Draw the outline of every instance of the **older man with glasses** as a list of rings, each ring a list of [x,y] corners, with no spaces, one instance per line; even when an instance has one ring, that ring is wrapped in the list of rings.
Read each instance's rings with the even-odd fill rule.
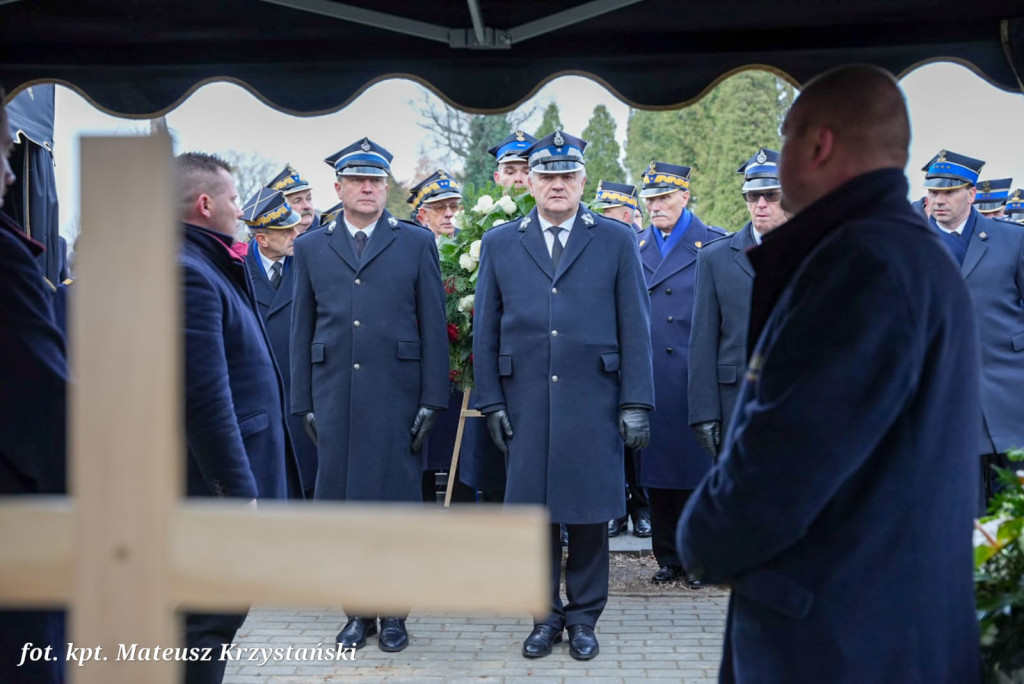
[[[732,415],[747,354],[747,336],[754,272],[746,253],[753,246],[760,245],[763,236],[786,222],[790,216],[781,208],[781,187],[778,171],[778,151],[762,148],[737,170],[744,178],[742,193],[751,220],[728,239],[719,240],[703,247],[698,254],[693,323],[690,336],[689,393],[689,423],[695,430],[698,442],[716,460],[720,451],[723,432]]]

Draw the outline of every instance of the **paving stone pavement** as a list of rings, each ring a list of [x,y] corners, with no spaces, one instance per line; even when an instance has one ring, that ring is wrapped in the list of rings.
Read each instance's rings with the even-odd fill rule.
[[[375,636],[348,661],[272,660],[261,666],[255,662],[228,662],[224,684],[289,684],[363,682],[435,684],[623,684],[657,680],[696,684],[713,684],[717,679],[728,596],[723,590],[707,589],[678,596],[612,596],[596,629],[601,650],[597,659],[579,663],[569,656],[567,643],[558,644],[551,656],[531,661],[520,656],[521,643],[533,626],[529,616],[412,613],[406,622],[412,640],[407,650],[392,655],[378,650]],[[245,648],[298,649],[330,648],[345,619],[343,612],[335,610],[255,607],[235,638],[236,646]]]

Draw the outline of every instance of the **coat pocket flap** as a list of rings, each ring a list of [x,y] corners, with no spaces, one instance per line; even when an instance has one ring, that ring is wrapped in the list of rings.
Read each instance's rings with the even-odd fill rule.
[[[310,359],[311,363],[322,363],[325,359],[325,343],[312,343]]]
[[[498,372],[499,376],[512,376],[512,354],[498,354]]]
[[[810,614],[814,600],[814,594],[787,576],[768,570],[758,570],[739,578],[733,585],[734,592],[751,601],[773,610],[793,620],[802,620]]]
[[[269,417],[265,410],[245,417],[238,422],[239,429],[242,437],[244,438],[251,435],[266,429],[269,427]]]
[[[618,372],[620,369],[620,352],[616,351],[602,352],[601,357],[604,370],[608,372]]]
[[[400,340],[397,344],[397,358],[405,360],[419,360],[421,357],[420,341]]]
[[[1024,331],[1023,331],[1011,336],[1011,343],[1013,351],[1020,351],[1024,350]]]
[[[734,384],[737,380],[737,367],[733,364],[717,364],[718,383],[723,384]]]

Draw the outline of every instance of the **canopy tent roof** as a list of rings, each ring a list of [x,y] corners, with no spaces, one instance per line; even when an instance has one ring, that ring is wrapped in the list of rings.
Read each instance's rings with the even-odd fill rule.
[[[56,81],[75,88],[102,109],[124,116],[149,117],[172,109],[196,88],[214,79],[239,82],[274,108],[300,115],[338,110],[370,85],[389,76],[418,79],[453,105],[476,112],[510,110],[555,76],[572,73],[592,76],[634,107],[665,108],[693,100],[720,79],[745,67],[769,68],[799,84],[826,68],[849,62],[871,62],[900,75],[923,63],[944,59],[963,63],[1002,90],[1024,91],[1024,4],[1017,0],[992,0],[979,4],[953,0],[860,0],[856,2],[713,0],[596,0],[553,3],[549,0],[439,0],[416,4],[403,0],[152,0],[0,0],[0,47],[4,86],[15,91],[34,83]]]

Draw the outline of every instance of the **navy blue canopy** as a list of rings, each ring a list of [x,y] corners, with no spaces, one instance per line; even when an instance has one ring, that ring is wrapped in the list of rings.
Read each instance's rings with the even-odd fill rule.
[[[377,80],[393,76],[412,77],[429,86],[450,103],[471,111],[505,111],[525,100],[550,78],[565,73],[590,74],[634,106],[659,109],[691,101],[727,74],[749,66],[768,67],[798,83],[827,68],[847,62],[872,62],[899,75],[925,62],[946,59],[965,64],[998,88],[1020,92],[1024,75],[1024,1],[1000,0],[972,3],[961,0],[859,0],[855,2],[714,0],[603,0],[556,2],[548,0],[437,0],[425,4],[399,0],[150,0],[8,0],[0,3],[0,77],[9,91],[34,83],[58,81],[76,88],[104,110],[123,115],[145,117],[168,111],[206,80],[231,80],[245,85],[270,105],[289,112],[310,114],[337,110]]]

